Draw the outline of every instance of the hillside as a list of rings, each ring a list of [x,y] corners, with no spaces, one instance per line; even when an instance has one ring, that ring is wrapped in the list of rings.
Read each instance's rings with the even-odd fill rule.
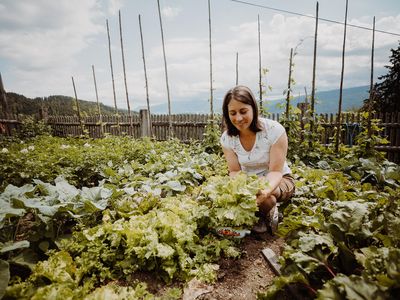
[[[363,104],[363,100],[369,97],[368,90],[369,92],[369,86],[360,86],[351,88],[343,89],[342,106],[342,110],[345,111],[358,110]],[[317,92],[315,98],[316,98],[315,110],[318,113],[337,113],[338,109],[339,94],[340,90],[338,89],[334,90]],[[286,99],[279,99],[281,100],[269,101],[267,106],[267,110],[274,113],[282,112],[282,108],[278,108],[279,104],[285,104]],[[305,95],[301,95],[294,98],[291,103],[294,107],[297,103],[305,101]]]
[[[13,114],[35,115],[40,113],[42,109],[47,110],[48,115],[76,115],[76,110],[75,99],[71,97],[59,95],[53,95],[48,97],[31,99],[19,94],[8,92],[6,94],[9,111]],[[98,111],[96,103],[91,101],[79,100],[79,104],[82,115],[90,115],[97,114]],[[114,114],[114,108],[106,105],[100,104],[101,114],[108,115]]]
[[[342,111],[354,110],[361,107],[364,99],[368,98],[368,94],[369,86],[361,86],[343,89]],[[316,92],[316,100],[315,109],[317,113],[336,113],[338,109],[339,89],[335,90]],[[205,114],[209,112],[209,103],[207,100],[191,99],[189,100],[172,103],[172,111],[174,114],[187,113],[198,113]],[[266,108],[268,112],[275,113],[279,113],[284,110],[278,106],[286,103],[284,98],[277,100],[271,100],[266,102]],[[152,106],[152,113],[163,114],[167,114],[167,104],[161,104]],[[217,113],[221,113],[222,101],[222,97],[215,99],[214,107]],[[304,102],[305,98],[304,94],[296,97],[292,100],[292,105],[295,106],[300,102]]]
[[[38,115],[42,109],[47,110],[48,115],[76,115],[75,99],[71,97],[59,95],[55,95],[43,98],[36,98],[32,99],[15,93],[10,92],[6,93],[9,109],[13,114]],[[343,100],[342,107],[343,111],[355,110],[361,107],[364,99],[368,98],[368,86],[361,86],[359,87],[348,88],[343,90]],[[316,92],[316,101],[315,109],[317,113],[337,113],[339,94],[339,90]],[[209,111],[209,103],[207,100],[195,99],[189,99],[185,101],[172,102],[172,113],[177,114],[190,113],[207,114]],[[81,113],[84,115],[92,115],[97,114],[97,104],[91,101],[79,100]],[[267,101],[265,105],[268,112],[275,113],[283,112],[285,103],[285,99]],[[167,103],[151,106],[152,113],[159,114],[167,114]],[[110,115],[114,114],[114,108],[100,103],[101,111],[103,115]],[[215,113],[221,113],[222,101],[221,96],[214,101]],[[300,102],[304,102],[305,96],[301,95],[293,98],[291,103],[294,107]],[[118,113],[127,113],[126,109],[120,109]]]

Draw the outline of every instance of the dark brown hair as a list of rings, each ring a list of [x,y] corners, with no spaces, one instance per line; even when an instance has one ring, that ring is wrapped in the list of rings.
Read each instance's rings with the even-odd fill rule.
[[[245,86],[239,85],[232,88],[225,94],[222,107],[224,123],[225,128],[226,127],[228,135],[233,136],[237,136],[239,133],[238,129],[233,125],[229,117],[228,105],[232,99],[251,106],[253,110],[253,119],[250,125],[249,129],[255,133],[262,130],[262,126],[258,118],[258,108],[256,100],[251,90]]]

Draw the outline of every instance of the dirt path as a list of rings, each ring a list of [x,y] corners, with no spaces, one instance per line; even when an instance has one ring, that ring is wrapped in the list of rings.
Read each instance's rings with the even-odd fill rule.
[[[282,238],[274,237],[268,234],[253,235],[245,237],[240,247],[243,252],[243,257],[237,260],[225,259],[220,262],[219,279],[212,287],[212,292],[201,295],[196,299],[205,300],[226,300],[230,299],[239,300],[251,300],[256,299],[257,292],[265,290],[267,286],[271,284],[272,280],[275,276],[271,268],[261,254],[261,250],[267,247],[271,248],[278,256],[281,252],[284,243]]]
[[[190,282],[187,284],[175,283],[167,286],[159,279],[154,279],[154,274],[137,272],[131,279],[131,282],[139,281],[147,283],[149,291],[157,295],[162,297],[166,289],[173,287],[178,287],[184,289],[183,300],[252,300],[256,299],[257,293],[261,291],[265,291],[270,284],[275,276],[271,268],[261,254],[261,250],[267,247],[271,248],[278,256],[281,253],[284,240],[266,233],[264,234],[253,234],[246,236],[238,246],[242,250],[243,256],[239,259],[221,259],[218,263],[220,267],[218,273],[218,281],[212,285],[207,285],[195,280],[192,287]]]

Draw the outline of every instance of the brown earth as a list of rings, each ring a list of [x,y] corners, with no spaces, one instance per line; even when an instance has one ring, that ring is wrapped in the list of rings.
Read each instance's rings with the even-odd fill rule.
[[[261,250],[268,247],[272,249],[278,256],[281,253],[284,242],[282,238],[278,238],[267,234],[263,234],[255,235],[253,234],[244,238],[243,242],[240,246],[243,252],[243,257],[237,260],[224,259],[220,262],[219,279],[212,287],[212,292],[201,295],[196,299],[207,300],[226,300],[230,299],[235,300],[249,300],[256,299],[257,293],[261,291],[265,291],[271,283],[275,275],[267,262],[261,254]]]
[[[265,248],[270,248],[278,255],[281,253],[284,242],[283,238],[278,238],[267,233],[263,234],[252,234],[244,238],[238,246],[241,250],[243,254],[241,258],[237,259],[221,259],[218,263],[220,267],[218,271],[218,281],[212,285],[207,285],[195,280],[185,285],[177,283],[170,285],[166,285],[160,279],[155,279],[153,274],[149,273],[137,273],[131,278],[130,282],[137,281],[146,282],[149,291],[161,297],[168,288],[174,287],[178,287],[184,290],[183,300],[230,300],[253,300],[257,298],[257,293],[265,291],[272,281],[275,276],[271,268],[260,252]]]

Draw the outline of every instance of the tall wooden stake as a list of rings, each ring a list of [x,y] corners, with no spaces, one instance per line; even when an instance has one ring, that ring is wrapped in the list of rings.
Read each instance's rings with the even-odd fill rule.
[[[311,97],[310,122],[310,129],[312,133],[314,130],[314,121],[315,101],[315,88],[316,68],[317,47],[318,28],[318,24],[319,16],[318,17],[319,11],[319,4],[317,1],[316,6],[316,21],[315,26],[314,45],[313,62],[312,83]]]
[[[236,87],[238,84],[238,52],[236,52]]]
[[[122,31],[121,12],[119,9],[119,21],[120,41],[122,58],[122,62],[124,78],[125,90],[127,106],[128,110],[128,114],[130,126],[130,130],[132,131],[133,124],[132,123],[132,117],[131,113],[129,100],[127,83],[126,76],[125,60],[124,55],[123,40]]]
[[[372,109],[374,100],[375,92],[373,86],[374,78],[374,51],[375,31],[375,15],[373,18],[373,33],[372,37],[371,56],[371,66],[370,83],[370,87],[368,105],[368,119],[367,123],[368,137],[370,141],[372,134],[371,122],[372,116]],[[371,146],[370,142],[368,142],[366,146],[368,152],[370,150]]]
[[[80,107],[78,99],[75,85],[73,75],[72,77],[72,81],[74,92],[76,102],[77,110],[78,119],[80,124],[81,129],[81,133],[83,136],[84,132],[84,126],[81,117]]]
[[[346,40],[347,22],[348,2],[348,0],[346,0],[345,18],[344,29],[343,47],[342,52],[342,57],[341,78],[340,85],[339,102],[338,111],[337,124],[336,141],[336,145],[335,149],[338,154],[339,150],[339,147],[341,135],[341,114],[342,106],[343,86],[344,70],[345,50]]]
[[[116,98],[115,86],[114,79],[113,65],[112,63],[111,46],[110,35],[108,21],[107,19],[106,22],[108,41],[109,57],[111,73],[112,81],[113,94],[114,104],[115,113],[118,117],[118,112]]]
[[[258,45],[259,63],[259,109],[262,115],[263,113],[263,109],[262,92],[262,76],[261,57],[261,47],[260,28],[260,19],[258,14]]]
[[[140,13],[138,17],[139,21],[139,24],[141,41],[142,55],[144,70],[145,84],[146,96],[147,108],[149,117],[148,120],[148,127],[150,131],[150,133],[152,133],[151,114],[149,99],[148,81],[147,76],[147,72],[145,60],[145,53],[144,46],[142,29],[141,20],[141,16]]]
[[[162,20],[160,6],[159,0],[157,0],[158,9],[160,26],[161,32],[162,46],[163,50],[164,64],[165,73],[166,81],[166,85],[168,102],[168,106],[169,126],[169,138],[172,138],[173,134],[172,125],[171,106],[170,99],[170,94],[169,90],[168,77],[167,64],[165,50],[164,38],[163,31]]]
[[[213,100],[213,85],[212,66],[212,48],[211,29],[211,17],[210,0],[208,0],[208,4],[209,24],[209,47],[210,67],[210,106],[211,120],[213,123],[214,119],[214,115]]]
[[[98,92],[96,79],[94,65],[92,65],[92,71],[94,84],[95,90],[96,99],[98,112],[99,118],[100,127],[100,131],[102,138],[104,135],[104,130],[103,126],[101,110],[98,96]]]
[[[291,48],[290,52],[289,69],[288,86],[287,90],[286,103],[286,117],[287,121],[289,119],[289,115],[290,99],[291,83],[292,65],[293,52],[293,48]]]

